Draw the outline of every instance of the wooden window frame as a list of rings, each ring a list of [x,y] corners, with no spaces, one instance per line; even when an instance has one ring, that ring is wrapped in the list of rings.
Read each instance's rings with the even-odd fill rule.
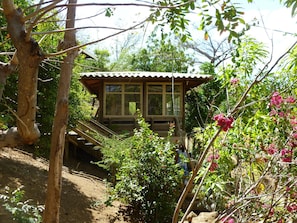
[[[171,85],[172,87],[172,83],[170,82],[149,82],[147,83],[146,84],[146,90],[145,94],[146,100],[146,109],[145,114],[146,112],[146,117],[152,118],[153,117],[176,117],[176,115],[175,114],[169,115],[166,114],[166,97],[169,93],[167,92],[166,91],[166,86]],[[148,100],[149,94],[159,94],[154,92],[149,93],[149,86],[152,85],[161,85],[162,87],[162,93],[158,93],[162,95],[162,114],[160,115],[150,115],[149,112],[149,107]],[[181,83],[174,83],[175,86],[180,86],[180,92],[176,93],[173,94],[181,96],[180,97],[180,105],[179,110],[180,108],[179,115],[178,113],[177,117],[182,117],[183,101],[183,84]],[[172,93],[172,92],[170,93],[171,95]]]
[[[139,93],[140,99],[140,110],[142,110],[143,104],[143,84],[138,82],[105,82],[103,88],[104,86],[104,94],[103,98],[104,102],[103,111],[103,117],[106,118],[117,118],[121,117],[125,118],[134,117],[133,115],[125,115],[125,95],[131,94],[135,94],[135,92],[125,92],[125,85],[139,85],[140,89]],[[119,115],[107,115],[106,112],[106,104],[107,106],[106,100],[107,94],[121,94],[121,114]],[[117,92],[111,93],[106,91],[106,86],[109,85],[121,85],[122,89],[122,91],[121,92]]]

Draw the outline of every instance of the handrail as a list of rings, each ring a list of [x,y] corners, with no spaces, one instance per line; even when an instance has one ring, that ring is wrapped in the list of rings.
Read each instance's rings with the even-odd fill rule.
[[[97,127],[100,129],[98,130],[103,130],[104,133],[109,137],[113,136],[117,136],[118,134],[112,130],[105,126],[99,122],[93,119],[92,118],[89,122],[93,124]],[[98,131],[96,130],[95,130],[96,132]]]

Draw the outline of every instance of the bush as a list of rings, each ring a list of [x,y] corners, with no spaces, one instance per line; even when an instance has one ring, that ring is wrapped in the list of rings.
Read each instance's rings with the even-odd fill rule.
[[[29,204],[30,200],[24,201],[22,201],[24,195],[24,191],[19,188],[11,192],[9,188],[7,186],[6,190],[6,194],[0,194],[0,200],[3,200],[4,202],[3,206],[13,215],[13,220],[14,220],[19,223],[40,223],[42,219],[41,214],[39,214],[43,211],[44,207],[41,205],[33,205]]]
[[[115,184],[111,192],[111,199],[119,199],[127,203],[131,209],[133,214],[138,213],[138,220],[145,222],[170,222],[176,203],[181,191],[183,171],[175,161],[175,150],[169,139],[170,135],[167,139],[163,139],[149,129],[149,126],[141,117],[138,121],[140,128],[134,132],[133,136],[125,140],[112,144],[116,147],[110,148],[111,144],[102,150],[103,154],[103,162],[106,168],[115,173]]]

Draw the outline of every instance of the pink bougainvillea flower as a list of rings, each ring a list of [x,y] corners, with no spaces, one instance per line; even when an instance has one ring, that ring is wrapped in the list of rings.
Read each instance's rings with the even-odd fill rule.
[[[282,111],[278,113],[279,117],[283,118],[286,117],[286,114]]]
[[[290,213],[295,212],[297,212],[297,204],[296,203],[293,203],[289,204],[286,208]]]
[[[235,220],[233,218],[229,218],[227,221],[227,223],[235,223]]]
[[[297,147],[297,133],[293,133],[291,136],[291,138],[288,142],[288,145],[292,148],[293,148]]]
[[[291,188],[287,186],[286,188],[286,192],[288,192],[292,189]]]
[[[290,118],[290,123],[293,129],[293,130],[297,131],[297,118],[294,116]]]
[[[217,168],[218,170],[219,165],[218,167],[218,163],[214,162],[212,162],[209,169],[210,172],[214,172]]]
[[[223,222],[226,223],[235,223],[235,220],[232,218],[224,218],[220,220]]]
[[[287,143],[289,144],[288,145],[292,148],[296,148],[297,146],[297,141],[291,141]]]
[[[271,155],[275,154],[278,150],[275,144],[271,143],[273,144],[270,144],[266,151],[267,151],[268,154]]]
[[[295,98],[293,96],[290,96],[284,100],[288,103],[292,103],[291,104],[295,103]]]
[[[231,78],[230,83],[233,85],[235,85],[239,83],[239,79],[237,78]]]
[[[280,107],[283,102],[283,99],[279,92],[274,92],[270,100],[270,106],[274,106],[278,108]]]
[[[278,112],[274,109],[272,109],[269,114],[270,116],[274,116],[278,114]]]
[[[290,118],[290,123],[292,126],[297,125],[297,120],[295,116],[294,116]]]
[[[274,209],[272,207],[269,212],[269,216],[272,217],[274,214]]]
[[[292,154],[293,156],[292,151],[293,150],[283,149],[281,151],[281,158],[283,162],[291,162],[292,160]]]
[[[208,156],[207,161],[208,162],[212,162],[213,160],[217,160],[221,157],[220,156],[217,152],[216,154],[212,154]]]
[[[218,121],[217,122],[217,125],[221,127],[223,131],[227,131],[228,129],[232,127],[232,124],[234,120],[231,116],[230,118],[224,116],[224,114],[219,114],[214,116],[214,120]]]

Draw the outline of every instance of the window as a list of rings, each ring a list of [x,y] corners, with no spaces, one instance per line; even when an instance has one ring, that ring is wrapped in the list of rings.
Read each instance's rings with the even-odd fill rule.
[[[182,90],[182,86],[179,84],[175,84],[172,88],[172,84],[165,83],[167,84],[148,84],[147,87],[147,93],[148,109],[147,114],[153,116],[160,116],[164,115],[169,116],[177,115],[177,116],[181,115],[181,110]]]
[[[105,84],[105,113],[104,111],[105,116],[131,116],[135,114],[137,109],[141,109],[141,85],[136,83],[134,84],[120,83],[116,83],[118,84]]]

